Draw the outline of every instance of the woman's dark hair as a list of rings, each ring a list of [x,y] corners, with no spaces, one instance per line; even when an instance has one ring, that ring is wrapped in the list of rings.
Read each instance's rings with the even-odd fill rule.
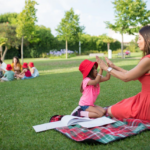
[[[14,62],[14,58],[18,59],[17,60],[17,63],[21,64],[20,63],[19,58],[16,56],[14,56],[12,62],[13,64]]]
[[[94,66],[93,66],[87,77],[92,77],[93,75]],[[80,86],[80,91],[81,93],[85,90],[83,90],[83,85],[82,87],[83,81]]]
[[[143,52],[143,56],[150,54],[150,26],[147,25],[147,26],[142,27],[139,31],[139,32],[142,36],[144,38],[145,44]]]

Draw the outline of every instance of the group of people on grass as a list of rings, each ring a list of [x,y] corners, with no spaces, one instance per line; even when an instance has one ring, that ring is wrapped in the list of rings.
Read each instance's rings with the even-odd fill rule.
[[[0,62],[0,78],[1,82],[6,81],[10,81],[14,80],[14,78],[25,80],[23,79],[29,79],[34,78],[40,75],[39,74],[39,73],[36,67],[35,67],[33,62],[25,63],[24,62],[22,66],[21,64],[18,57],[14,56],[16,57],[13,57],[12,64],[7,64],[6,69],[6,71],[1,68],[2,63],[3,63],[1,59]]]
[[[96,57],[96,62],[94,62],[87,60],[82,61],[79,67],[79,69],[83,76],[83,80],[81,84],[80,90],[82,94],[82,95],[79,102],[80,110],[79,108],[76,115],[95,118],[101,117],[106,114],[112,117],[119,118],[117,119],[132,118],[146,120],[150,121],[150,26],[144,26],[146,27],[142,27],[139,31],[139,38],[137,42],[138,45],[141,51],[143,51],[143,56],[137,66],[132,69],[128,71],[121,68],[115,65],[107,58],[105,58],[106,62],[106,63],[97,56]],[[100,85],[99,85],[101,82],[109,80],[111,75],[125,82],[128,82],[134,80],[138,80],[142,83],[142,88],[141,92],[134,96],[129,98],[124,99],[121,101],[111,106],[106,109],[103,108],[94,104],[100,92]],[[106,76],[102,76],[102,74],[103,70],[107,72]],[[97,70],[98,66],[100,66],[100,70],[98,73]]]
[[[150,120],[150,113],[149,115],[150,109],[150,26],[144,26],[139,31],[139,38],[137,42],[139,47],[142,52],[143,50],[143,56],[137,66],[132,69],[128,71],[115,65],[107,58],[105,57],[106,63],[97,56],[96,57],[96,63],[89,60],[85,60],[80,63],[79,69],[83,76],[83,79],[80,88],[82,95],[79,102],[80,110],[79,112],[81,117],[82,116],[96,118],[101,117],[106,114],[112,117],[115,117],[119,119],[130,118],[140,119],[145,120]],[[100,83],[109,80],[111,75],[125,82],[128,82],[134,80],[138,80],[142,83],[142,88],[141,92],[134,96],[129,98],[124,99],[121,101],[111,106],[107,110],[101,107],[94,104],[100,92]],[[18,58],[14,56],[12,64],[8,64],[6,68],[7,70],[3,77],[1,69],[0,72],[1,80],[5,81],[9,81],[14,79],[14,77],[24,79],[28,79],[39,76],[38,70],[34,66],[33,62],[28,63],[30,64],[25,63],[21,65]],[[106,76],[102,76],[103,70],[107,72]],[[98,66],[101,67],[98,73],[97,70]],[[2,62],[0,60],[0,65]]]

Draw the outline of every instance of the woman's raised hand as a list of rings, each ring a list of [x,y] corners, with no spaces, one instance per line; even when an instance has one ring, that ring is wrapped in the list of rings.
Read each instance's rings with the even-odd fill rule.
[[[107,67],[106,63],[97,56],[96,55],[96,60],[99,65],[100,65],[101,69],[105,70],[106,71],[108,67]]]
[[[107,61],[108,66],[114,68],[116,66],[106,57],[105,56],[106,63]]]

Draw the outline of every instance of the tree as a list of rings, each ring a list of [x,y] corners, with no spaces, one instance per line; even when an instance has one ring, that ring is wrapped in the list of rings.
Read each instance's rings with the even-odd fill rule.
[[[15,25],[11,25],[4,23],[2,24],[0,24],[0,44],[1,50],[2,60],[6,59],[5,58],[5,56],[9,48],[10,49],[11,47],[15,47],[18,48],[20,41],[20,39],[16,37],[16,27]],[[5,46],[5,49],[2,55],[2,46]]]
[[[99,44],[105,42],[103,43],[107,43],[107,50],[111,49],[110,48],[110,44],[115,42],[116,40],[112,38],[107,36],[107,35],[104,34],[98,37],[99,38],[96,43],[98,47]]]
[[[116,41],[116,40],[110,37],[106,36],[105,36],[103,40],[104,43],[107,43],[107,50],[111,49],[110,48],[110,44]]]
[[[51,29],[49,28],[47,28],[44,26],[43,25],[41,26],[36,25],[35,27],[36,37],[38,40],[38,42],[37,43],[33,42],[35,43],[30,43],[29,45],[30,49],[30,53],[31,57],[38,57],[43,53],[49,53],[50,49],[53,49],[54,44],[55,46],[58,45],[58,44],[59,43],[55,44],[55,39],[51,32]],[[26,53],[25,54],[26,56]]]
[[[35,22],[37,21],[36,12],[37,10],[35,9],[35,5],[37,5],[37,2],[33,0],[25,0],[25,7],[22,12],[18,15],[18,24],[16,32],[17,30],[17,36],[22,38],[21,45],[21,54],[22,64],[23,62],[23,42],[24,38],[28,40],[28,41],[32,43],[32,42],[36,42],[39,40],[36,38],[34,38],[35,34],[34,36],[35,31],[34,33],[35,27]]]
[[[65,40],[66,42],[66,60],[67,58],[68,42],[69,41],[76,42],[74,41],[79,41],[82,33],[83,33],[84,28],[85,28],[84,26],[80,26],[79,23],[79,15],[75,15],[75,14],[72,8],[71,8],[69,12],[68,10],[65,14],[65,16],[61,21],[56,30],[58,34],[58,38],[61,40]]]
[[[149,17],[150,15],[150,11],[147,11],[146,8],[146,3],[142,0],[114,0],[114,2],[111,2],[114,4],[115,12],[115,22],[116,23],[112,24],[109,22],[105,22],[107,26],[107,28],[109,28],[115,31],[120,33],[122,37],[121,49],[122,53],[122,58],[123,56],[123,35],[124,33],[133,34],[138,31],[141,27],[139,26],[144,26],[150,23]]]
[[[0,51],[1,59],[3,57],[2,53],[3,51],[2,46],[5,45],[8,39],[4,37],[0,37]]]
[[[4,13],[6,14],[1,14],[0,17],[0,23],[7,23],[8,22],[10,24],[16,24],[17,23],[16,19],[17,21],[18,14],[16,13]]]

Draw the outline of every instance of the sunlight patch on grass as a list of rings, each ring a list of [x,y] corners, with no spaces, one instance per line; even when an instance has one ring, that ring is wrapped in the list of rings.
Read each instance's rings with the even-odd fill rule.
[[[79,67],[72,67],[70,68],[57,69],[47,70],[39,71],[40,75],[51,74],[64,73],[75,72],[79,71],[78,68]]]

